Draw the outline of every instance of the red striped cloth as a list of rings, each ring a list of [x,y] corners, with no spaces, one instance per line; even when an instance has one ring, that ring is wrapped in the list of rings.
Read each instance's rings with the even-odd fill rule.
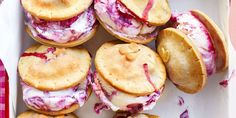
[[[0,61],[0,118],[9,118],[9,90],[8,75],[3,64],[1,60]]]

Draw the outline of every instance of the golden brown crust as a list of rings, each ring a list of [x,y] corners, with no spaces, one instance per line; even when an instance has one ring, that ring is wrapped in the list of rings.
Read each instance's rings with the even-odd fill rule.
[[[70,108],[59,111],[42,111],[34,108],[28,105],[26,105],[27,107],[39,113],[40,113],[53,116],[61,115],[71,113],[78,109],[79,107],[79,105],[77,104],[75,104],[70,107]]]
[[[104,44],[97,50],[97,51],[95,59],[95,65],[96,69],[101,76],[110,84],[115,88],[126,93],[136,95],[147,95],[154,92],[155,90],[159,90],[164,84],[166,77],[166,73],[164,65],[160,58],[158,54],[153,51],[149,48],[140,44],[133,44],[135,43],[127,44],[119,44],[112,42],[108,42]],[[147,70],[150,76],[151,80],[151,83],[148,79],[145,73],[144,67],[143,67],[146,63],[148,66],[148,70]]]
[[[68,19],[73,17],[83,12],[89,8],[93,1],[94,0],[21,0],[22,5],[26,11],[33,15],[34,16],[39,18],[42,19],[50,21],[59,21]]]
[[[92,87],[90,85],[88,88],[88,98],[91,96],[92,92]]]
[[[166,66],[167,72],[170,79],[179,89],[185,92],[190,93],[192,94],[200,91],[204,86],[206,82],[207,77],[206,68],[200,53],[193,43],[191,41],[185,34],[180,31],[173,28],[168,28],[163,30],[162,30],[159,35],[157,41],[157,50]]]
[[[79,118],[79,117],[72,113],[58,116],[50,116],[43,114],[41,114],[30,110],[22,113],[18,116],[16,117],[18,118]]]
[[[125,42],[136,43],[142,44],[146,44],[150,42],[156,38],[152,38],[148,36],[148,33],[146,36],[142,35],[144,38],[145,39],[138,38],[140,37],[135,38],[131,38],[123,36],[120,35],[116,33],[116,31],[111,28],[108,27],[110,26],[108,26],[102,22],[102,21],[96,14],[96,17],[99,22],[107,32],[111,34],[113,36]]]
[[[31,86],[40,90],[54,91],[69,88],[77,85],[84,80],[87,76],[91,63],[91,58],[87,50],[86,49],[78,48],[56,48],[55,52],[48,52],[47,50],[52,47],[50,47],[41,45],[35,45],[26,50],[24,54],[37,53],[41,54],[43,53],[47,53],[43,55],[49,59],[43,59],[36,56],[24,56],[20,58],[18,66],[19,73],[22,80],[23,81]]]
[[[26,28],[26,32],[36,41],[42,44],[50,46],[61,47],[74,47],[82,44],[91,39],[95,34],[97,30],[97,27],[99,26],[95,26],[86,36],[81,39],[65,43],[57,43],[57,42],[44,39],[41,39],[43,38],[33,36],[33,35],[29,28],[28,27],[27,25]]]
[[[217,57],[216,58],[216,65],[217,71],[222,71],[226,69],[227,69],[228,65],[229,56],[228,55],[228,50],[226,40],[223,33],[220,29],[214,22],[214,21],[210,19],[207,15],[202,12],[198,10],[192,10],[191,13],[201,21],[205,26],[208,30],[212,38],[212,41],[214,46],[216,50]]]
[[[153,4],[148,5],[148,2],[149,4],[150,0],[120,0],[123,5],[124,5],[133,13],[140,18],[147,21],[148,22],[153,25],[159,26],[163,25],[167,23],[171,16],[171,10],[167,0],[153,0]],[[146,17],[148,18],[144,18],[145,16],[143,15],[147,14]],[[150,10],[147,9],[150,5]],[[147,12],[146,14],[145,11]],[[147,11],[145,10],[149,10]]]
[[[144,113],[132,114],[125,112],[117,112],[113,118],[119,118],[120,115],[120,117],[124,116],[122,117],[133,118],[161,118],[158,116]]]

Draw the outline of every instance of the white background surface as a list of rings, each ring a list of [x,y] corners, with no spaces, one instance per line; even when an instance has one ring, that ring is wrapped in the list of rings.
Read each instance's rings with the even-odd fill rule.
[[[232,68],[231,65],[229,71],[222,72],[214,75],[209,78],[206,86],[203,91],[197,94],[192,95],[186,94],[176,89],[173,85],[169,80],[166,83],[166,87],[164,92],[158,103],[155,108],[148,113],[156,114],[164,118],[179,118],[179,115],[187,108],[189,112],[190,118],[235,118],[236,116],[233,116],[234,111],[236,106],[235,102],[236,98],[236,94],[233,94],[236,89],[236,84],[235,80],[230,81],[235,84],[229,84],[231,85],[227,88],[220,87],[218,83],[222,80],[228,77],[228,72],[230,72]],[[17,64],[19,57],[23,50],[24,50],[31,45],[29,44],[36,43],[28,37],[24,30],[23,16],[23,12],[20,6],[19,0],[5,0],[0,7],[0,57],[3,61],[6,66],[10,79],[10,105],[11,107],[10,112],[11,118],[14,118],[16,114],[23,112],[26,108],[22,100],[22,95],[18,80],[19,80],[17,73]],[[210,16],[220,27],[224,32],[226,37],[228,38],[228,4],[226,0],[169,0],[172,10],[177,12],[186,11],[190,9],[198,9],[204,12]],[[104,112],[100,115],[96,115],[93,111],[93,107],[97,100],[93,94],[89,100],[84,107],[76,111],[80,118],[111,118],[114,113],[110,111]],[[97,33],[95,37],[83,45],[85,47],[94,55],[97,48],[104,42],[108,40],[116,39],[112,37],[100,27],[100,29]],[[178,96],[182,96],[186,103],[182,106],[178,106]],[[154,49],[154,42],[148,45]],[[233,62],[233,54],[231,53],[230,57],[231,57],[230,61]]]

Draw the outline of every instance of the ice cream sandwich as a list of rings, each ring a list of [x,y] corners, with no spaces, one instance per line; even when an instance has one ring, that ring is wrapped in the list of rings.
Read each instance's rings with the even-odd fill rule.
[[[80,118],[78,117],[74,114],[73,113],[67,114],[56,116],[50,116],[43,114],[38,113],[33,111],[27,111],[22,113],[18,116],[16,117],[19,118]]]
[[[188,93],[196,93],[200,91],[204,86],[206,82],[208,77],[217,72],[225,70],[228,66],[228,54],[226,40],[223,33],[217,25],[207,15],[200,11],[196,10],[193,10],[188,12],[178,14],[174,14],[171,19],[169,24],[170,24],[172,28],[168,28],[161,31],[158,37],[157,42],[157,51],[162,58],[166,66],[168,75],[171,81],[181,90]]]
[[[132,114],[128,112],[117,112],[113,118],[161,118],[159,116],[147,114],[146,113],[142,113]]]
[[[89,97],[91,92],[91,88],[89,86],[89,81],[90,73],[91,58],[87,50],[82,48],[58,48],[40,45],[34,45],[25,51],[21,56],[19,61],[18,68],[19,74],[21,78],[21,83],[23,91],[23,99],[26,105],[31,109],[40,113],[51,115],[58,115],[70,113],[83,106]]]
[[[159,27],[157,26],[161,26],[168,22],[171,16],[171,11],[167,0],[95,0],[94,3],[94,7],[96,14],[97,18],[100,22],[101,25],[111,34],[117,38],[126,42],[131,42],[145,44],[150,42],[155,39],[158,33]]]
[[[98,25],[96,20],[94,11],[92,3],[93,3],[93,0],[21,0],[21,3],[25,11],[26,20],[25,21],[26,26],[26,30],[31,37],[35,40],[43,44],[52,46],[61,47],[73,47],[81,44],[92,38],[96,31],[97,25]]]
[[[93,90],[103,104],[114,111],[128,111],[132,113],[136,113],[141,111],[148,110],[152,109],[155,105],[160,96],[163,91],[164,85],[166,78],[166,71],[163,63],[159,55],[149,48],[140,44],[130,43],[125,44],[116,42],[107,42],[98,49],[96,53],[95,62],[96,72],[94,73],[94,77],[91,81],[91,83]],[[98,111],[99,109],[94,108]]]

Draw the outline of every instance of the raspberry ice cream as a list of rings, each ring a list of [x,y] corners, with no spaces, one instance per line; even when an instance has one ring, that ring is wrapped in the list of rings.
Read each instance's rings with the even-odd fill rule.
[[[87,99],[89,95],[88,90],[88,86],[89,82],[88,79],[87,79],[78,85],[74,87],[63,90],[55,91],[42,91],[32,87],[22,82],[21,83],[23,90],[23,99],[25,103],[29,106],[34,107],[32,108],[38,109],[44,111],[60,111],[66,109],[75,104],[77,104],[81,107],[83,106]]]
[[[139,39],[145,40],[145,36],[143,35],[148,35],[148,37],[153,38],[157,36],[157,27],[155,26],[153,26],[142,20],[136,17],[130,12],[129,12],[127,8],[115,0],[95,0],[94,6],[96,14],[106,27],[107,28],[112,31],[113,31],[113,33],[120,36],[129,38],[134,40],[138,38]]]
[[[122,111],[128,111],[132,113],[136,113],[144,110],[148,110],[152,109],[155,105],[160,96],[162,89],[159,91],[153,92],[152,94],[144,96],[137,96],[128,94],[118,90],[113,87],[102,78],[99,74],[95,73],[94,76],[94,78],[91,82],[92,87],[95,93],[98,97],[107,107],[103,107],[104,108],[109,108],[115,111],[121,110]],[[100,113],[99,110],[98,113]],[[101,108],[100,110],[102,110]]]
[[[94,14],[94,10],[91,8],[89,8],[89,9],[85,11],[77,16],[74,17],[67,20],[61,21],[48,21],[32,16],[30,13],[26,12],[26,24],[32,33],[34,37],[38,37],[42,39],[58,42],[56,43],[65,43],[73,41],[82,39],[84,37],[97,25],[95,16]]]
[[[212,39],[208,31],[208,30],[200,20],[190,12],[186,12],[188,13],[177,14],[173,15],[172,18],[171,22],[173,22],[173,27],[180,30],[187,35],[196,46],[201,54],[204,62],[205,63],[208,76],[209,76],[215,73],[216,71],[216,51],[212,42]]]

